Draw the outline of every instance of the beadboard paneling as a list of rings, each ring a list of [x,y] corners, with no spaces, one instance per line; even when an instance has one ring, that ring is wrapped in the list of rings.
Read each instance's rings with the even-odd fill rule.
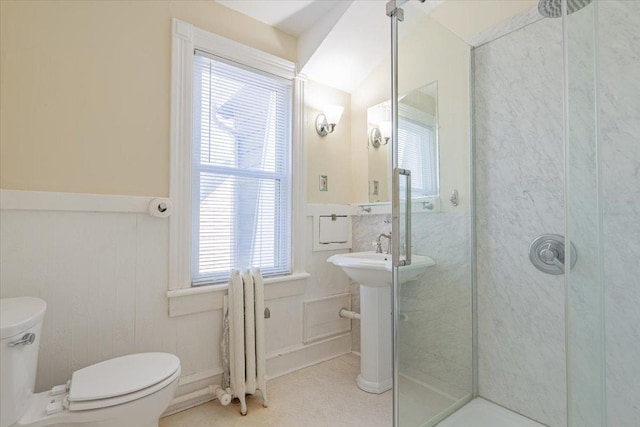
[[[215,309],[174,317],[169,317],[168,288],[168,219],[151,218],[148,214],[136,213],[2,209],[0,213],[0,297],[35,296],[43,298],[48,304],[41,344],[36,390],[41,391],[66,382],[74,370],[123,354],[148,351],[164,351],[176,354],[181,360],[183,372],[178,394],[193,390],[194,384],[201,387],[217,379],[213,374],[221,372],[220,341],[222,330],[222,310]],[[273,377],[350,351],[350,340],[348,336],[310,348],[302,343],[303,301],[348,292],[349,278],[334,269],[325,260],[336,251],[313,253],[308,239],[306,252],[308,278],[301,274],[300,280],[267,284],[268,306],[272,314],[265,324],[267,351],[271,365],[278,368],[268,376]],[[311,223],[308,217],[307,236],[311,233]],[[320,353],[313,348],[323,348]]]

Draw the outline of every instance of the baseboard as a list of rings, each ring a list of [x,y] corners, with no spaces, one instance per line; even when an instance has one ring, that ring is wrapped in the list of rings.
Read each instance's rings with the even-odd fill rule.
[[[351,353],[351,337],[349,332],[335,337],[305,345],[296,346],[268,356],[266,361],[268,381],[273,379],[340,356]],[[219,368],[202,373],[197,373],[181,378],[176,397],[164,413],[163,417],[191,408],[215,399],[213,394],[198,397],[183,402],[177,401],[180,397],[207,387],[212,384],[220,384],[222,375]]]
[[[171,403],[168,409],[162,414],[161,418],[177,413],[187,410],[194,407],[199,406],[206,403],[216,399],[214,393],[209,395],[193,399],[186,402],[179,403],[175,404]]]

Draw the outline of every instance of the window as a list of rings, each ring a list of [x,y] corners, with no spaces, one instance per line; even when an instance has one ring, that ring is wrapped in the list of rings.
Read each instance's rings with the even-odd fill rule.
[[[198,284],[226,281],[233,267],[259,267],[265,276],[290,273],[291,203],[290,167],[291,125],[291,81],[234,64],[196,51],[193,70],[193,107],[194,111],[192,169],[192,231],[192,282]]]
[[[197,28],[188,23],[174,19],[172,42],[171,170],[170,196],[174,209],[169,219],[169,290],[179,290],[198,285],[215,284],[225,287],[231,269],[255,266],[274,281],[298,280],[309,276],[304,271],[304,204],[304,189],[301,180],[292,178],[301,175],[304,153],[300,145],[303,130],[302,101],[302,81],[297,77],[294,63]]]
[[[398,126],[398,159],[399,167],[412,170],[411,184],[412,198],[435,196],[438,194],[437,171],[437,152],[434,132],[432,127],[422,123],[403,117],[399,117]]]

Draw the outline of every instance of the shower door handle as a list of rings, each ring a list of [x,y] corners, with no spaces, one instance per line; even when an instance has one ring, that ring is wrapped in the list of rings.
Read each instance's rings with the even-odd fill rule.
[[[400,175],[406,176],[406,180],[405,221],[405,259],[401,260],[400,257],[399,249],[392,254],[393,262],[394,266],[407,266],[411,264],[411,210],[412,206],[411,199],[411,171],[408,169],[398,168],[394,168],[394,182],[398,184],[394,192],[393,202],[395,211],[399,213],[400,201],[400,193],[399,189]],[[400,234],[398,233],[398,239]]]

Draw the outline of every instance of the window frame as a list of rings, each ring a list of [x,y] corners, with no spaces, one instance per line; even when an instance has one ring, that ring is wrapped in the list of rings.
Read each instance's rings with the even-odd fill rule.
[[[192,137],[193,113],[192,108],[194,51],[199,50],[243,66],[253,68],[292,81],[291,157],[291,274],[273,277],[272,281],[287,280],[298,274],[305,274],[304,255],[304,231],[302,227],[304,219],[304,174],[305,158],[302,142],[303,120],[303,80],[297,74],[295,64],[289,61],[198,28],[186,22],[172,19],[172,63],[170,177],[170,198],[175,209],[169,220],[169,290],[192,288],[192,256],[191,251],[192,229]],[[228,284],[197,284],[198,288],[206,287],[216,289],[226,288]]]

